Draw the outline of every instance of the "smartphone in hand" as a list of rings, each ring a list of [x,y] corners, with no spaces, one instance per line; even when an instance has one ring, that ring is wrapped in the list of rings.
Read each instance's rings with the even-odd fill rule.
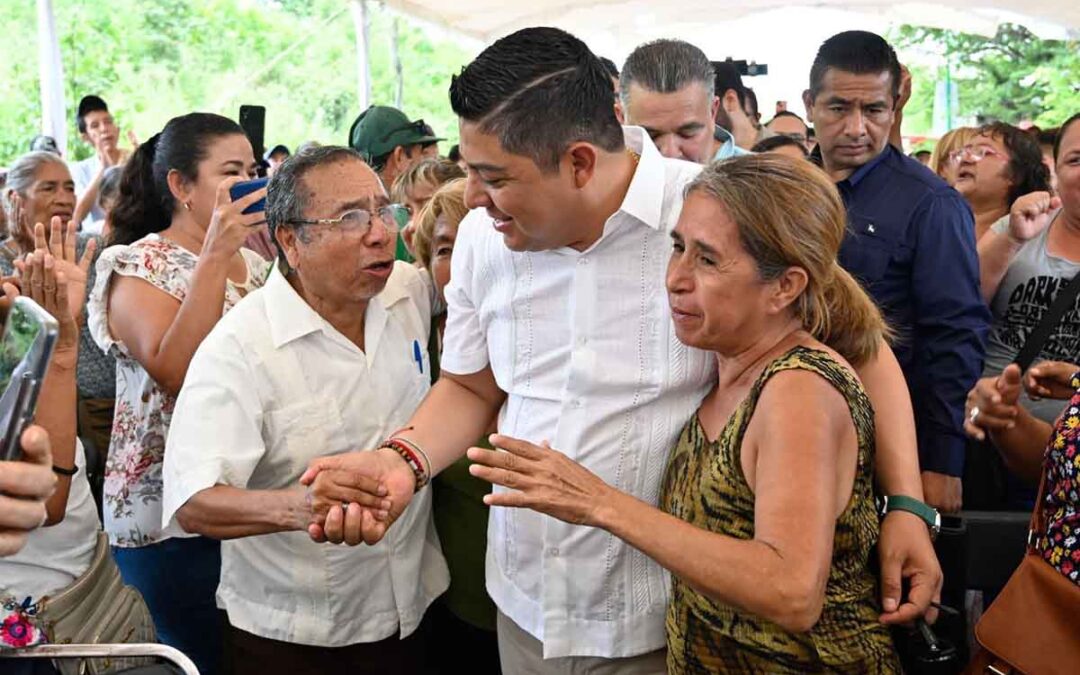
[[[14,301],[8,314],[0,344],[0,428],[3,434],[0,444],[0,460],[10,461],[21,457],[20,439],[23,432],[33,421],[39,392],[51,359],[59,332],[58,323],[50,314],[29,298],[21,296]]]
[[[267,186],[268,182],[268,178],[260,178],[252,180],[237,183],[230,187],[230,195],[233,202],[250,193]],[[261,212],[265,210],[266,201],[264,197],[242,211],[244,215]]]

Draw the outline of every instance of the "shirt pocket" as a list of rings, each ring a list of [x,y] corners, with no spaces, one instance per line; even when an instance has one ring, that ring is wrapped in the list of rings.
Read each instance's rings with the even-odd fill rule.
[[[865,285],[880,281],[884,276],[898,249],[898,242],[889,237],[885,227],[874,220],[864,216],[850,215],[848,227],[839,257],[840,264],[858,280]]]
[[[328,397],[317,396],[301,402],[292,403],[266,413],[265,418],[264,441],[268,450],[251,478],[252,489],[272,489],[296,486],[297,481],[312,459],[326,455],[336,454],[341,450],[338,444],[341,434],[341,417],[336,402]]]

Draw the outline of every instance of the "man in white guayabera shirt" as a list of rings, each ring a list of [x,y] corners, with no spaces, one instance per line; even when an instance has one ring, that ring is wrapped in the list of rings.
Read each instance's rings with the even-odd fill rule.
[[[228,670],[236,675],[347,673],[426,674],[424,632],[417,629],[429,604],[447,588],[449,579],[430,515],[430,490],[419,491],[387,539],[374,546],[339,548],[315,544],[306,533],[313,501],[297,481],[312,458],[376,444],[408,420],[429,389],[428,361],[414,358],[429,337],[433,288],[422,270],[393,260],[399,205],[390,205],[377,175],[350,148],[322,147],[294,156],[280,166],[268,187],[266,219],[282,255],[264,286],[240,302],[203,341],[190,364],[174,413],[165,452],[163,524],[224,541],[217,603],[228,614]],[[336,493],[332,499],[385,509],[392,506],[377,495]]]
[[[611,105],[610,78],[583,42],[556,28],[528,28],[497,41],[453,79],[449,95],[460,120],[461,154],[470,167],[465,201],[474,210],[460,226],[446,298],[449,310],[441,377],[412,419],[384,443],[390,448],[316,460],[302,479],[306,483],[329,468],[381,479],[395,504],[382,522],[366,510],[333,506],[308,529],[313,538],[353,544],[378,541],[417,485],[455,461],[482,435],[497,412],[499,434],[538,444],[546,441],[618,488],[655,505],[670,449],[717,375],[712,355],[683,346],[675,336],[663,281],[685,187],[701,169],[700,165],[662,157],[641,127],[620,128]],[[605,531],[573,526],[525,509],[491,510],[486,572],[488,591],[498,607],[500,657],[507,673],[664,673],[664,620],[669,581],[661,567]],[[889,621],[910,618],[926,610],[940,586],[940,571],[923,521],[898,512],[884,521],[881,547]],[[878,477],[886,493],[921,497],[910,405],[906,421],[887,427],[909,441],[879,448]],[[907,394],[894,361],[886,385]],[[901,575],[911,580],[910,602],[899,603]],[[877,378],[864,378],[873,397]]]

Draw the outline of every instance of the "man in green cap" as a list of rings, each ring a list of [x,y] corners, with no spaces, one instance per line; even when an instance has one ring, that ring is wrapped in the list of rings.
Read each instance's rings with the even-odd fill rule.
[[[431,128],[422,120],[410,121],[404,113],[394,107],[373,105],[361,114],[352,125],[349,135],[349,143],[378,174],[386,190],[390,191],[396,178],[414,164],[427,157],[436,157],[438,153],[437,143],[445,139],[435,137]]]
[[[395,179],[412,166],[425,158],[438,156],[437,143],[445,139],[435,137],[433,130],[422,120],[410,121],[403,112],[393,107],[372,105],[357,117],[349,131],[349,145],[358,152],[377,174],[387,192],[391,193]],[[399,233],[395,254],[395,259],[412,262],[413,258],[403,238]],[[398,227],[404,227],[406,223],[400,222]]]

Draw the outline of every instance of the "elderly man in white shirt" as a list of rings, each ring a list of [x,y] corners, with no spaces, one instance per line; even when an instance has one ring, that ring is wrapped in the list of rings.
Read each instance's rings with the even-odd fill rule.
[[[387,443],[423,449],[435,474],[464,454],[497,411],[499,434],[538,444],[548,442],[614,486],[655,505],[670,449],[716,378],[716,362],[709,354],[682,345],[675,336],[663,280],[671,249],[669,234],[680,214],[684,188],[702,168],[697,164],[662,157],[641,128],[620,128],[611,105],[610,82],[601,64],[580,40],[555,28],[529,28],[501,39],[481,53],[451,84],[451,102],[460,119],[461,154],[470,167],[465,202],[476,210],[461,224],[453,256],[442,376],[416,414]],[[667,574],[658,564],[603,530],[577,527],[530,511],[499,508],[490,513],[486,587],[499,609],[499,645],[504,673],[665,673],[664,618],[669,589]],[[940,586],[940,573],[925,524],[909,514],[889,514],[882,528],[882,568],[894,604],[884,601],[889,621],[924,612]],[[347,487],[355,473],[386,481],[411,481],[411,467],[392,449],[317,459],[301,479],[307,483],[335,470],[328,483]],[[909,406],[907,424],[896,419],[878,426],[912,441],[879,448],[879,479],[887,492],[922,497]],[[314,522],[309,530],[315,540],[374,543],[398,527],[334,506],[324,522]],[[907,390],[894,362],[887,379],[891,393]],[[910,602],[899,604],[900,575],[911,580]]]
[[[397,205],[390,205],[375,173],[351,149],[326,147],[292,158],[279,169],[268,189],[267,219],[287,264],[275,269],[263,288],[246,297],[205,339],[193,359],[175,410],[165,452],[163,525],[225,540],[217,600],[230,619],[229,660],[233,673],[422,673],[425,650],[417,629],[429,604],[448,587],[449,578],[430,516],[430,490],[407,487],[411,501],[386,539],[375,546],[352,548],[325,546],[311,541],[305,531],[312,513],[311,496],[297,481],[312,457],[374,446],[406,423],[429,389],[427,345],[433,293],[430,282],[418,269],[393,260]],[[388,517],[389,495],[400,501],[395,484],[359,481],[366,492],[337,491],[332,499],[368,507],[367,517]]]

